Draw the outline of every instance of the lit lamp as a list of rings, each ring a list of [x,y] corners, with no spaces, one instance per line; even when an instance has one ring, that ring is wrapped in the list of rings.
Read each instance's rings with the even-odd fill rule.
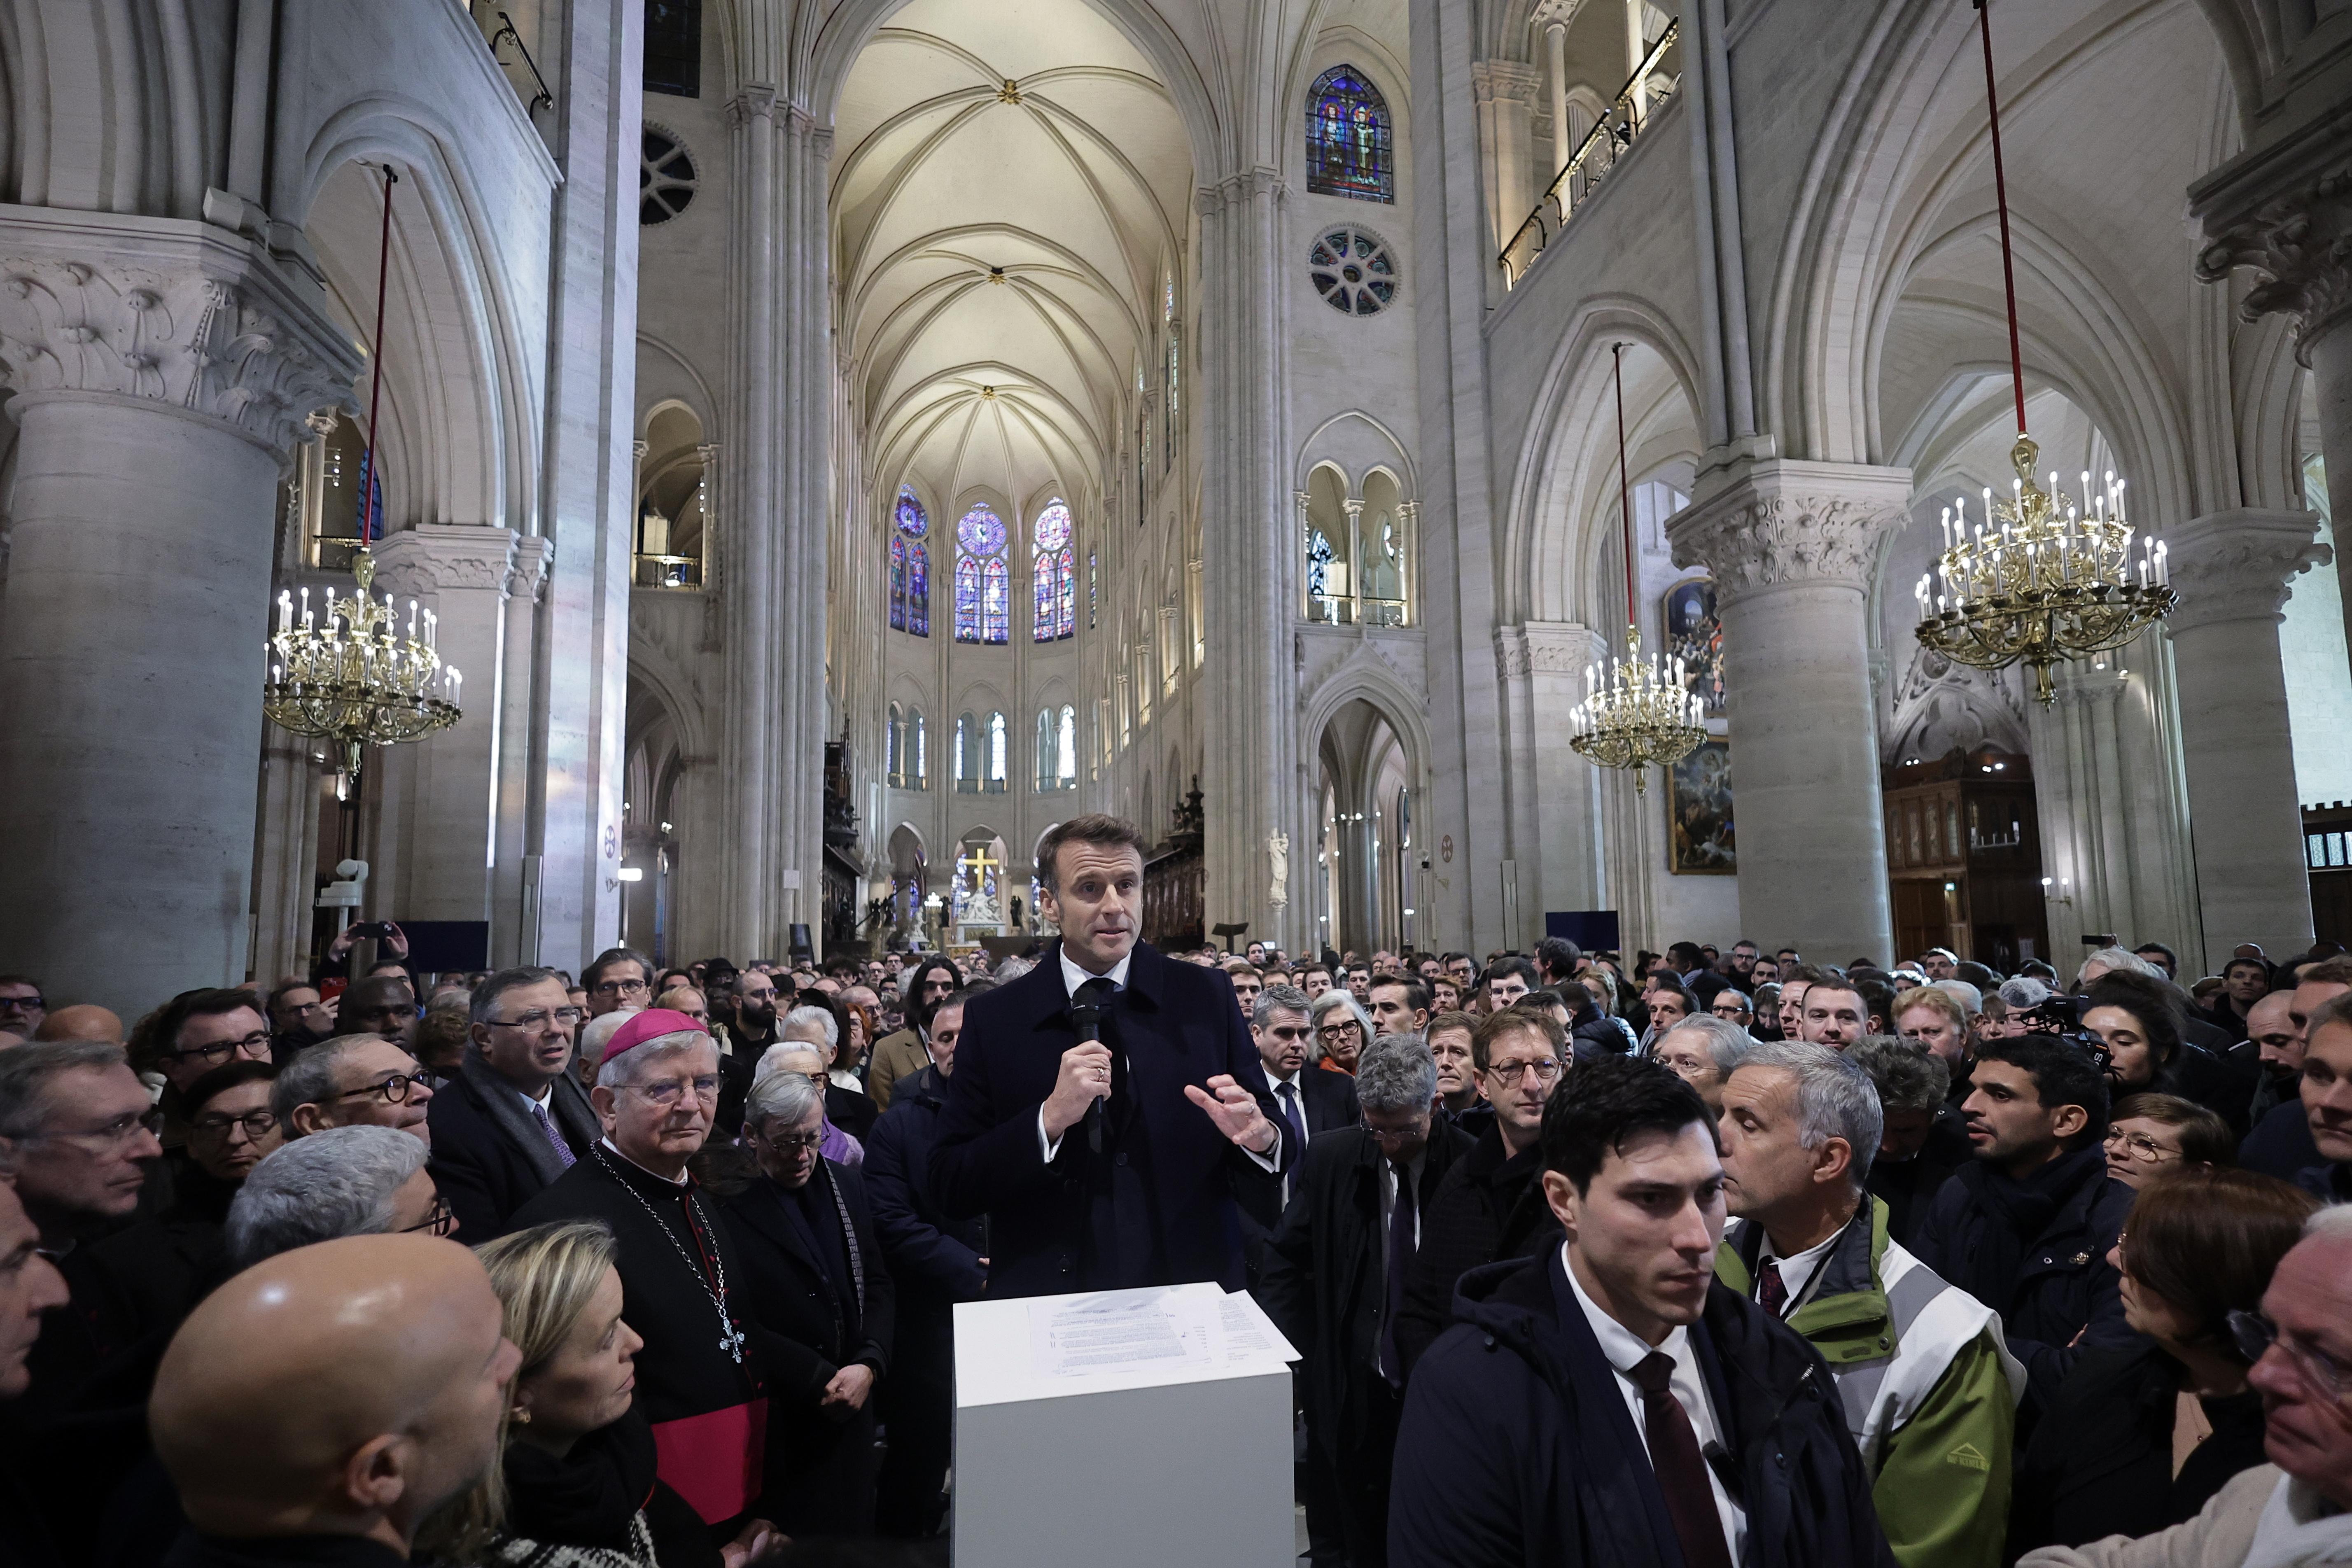
[[[2082,472],[2078,495],[2065,495],[2053,470],[2046,490],[2035,483],[2039,448],[2028,436],[2011,247],[1990,31],[1989,0],[1979,0],[2010,337],[2018,437],[2010,453],[2016,473],[2006,502],[1986,488],[1976,520],[1969,518],[1965,496],[1943,512],[1944,543],[1933,572],[1922,577],[1914,593],[1920,616],[1916,635],[1922,645],[1960,664],[1993,670],[2022,663],[2034,672],[2036,699],[2046,708],[2055,700],[2051,669],[2058,660],[2084,658],[2123,647],[2176,608],[2164,545],[2136,531],[2127,516],[2124,483],[2108,471],[2095,492],[2090,473]]]
[[[1645,768],[1653,763],[1665,767],[1689,754],[1706,739],[1702,699],[1688,691],[1685,660],[1643,656],[1635,618],[1633,542],[1624,445],[1622,387],[1622,342],[1613,345],[1628,625],[1624,657],[1610,658],[1605,671],[1597,664],[1586,668],[1586,699],[1570,710],[1570,747],[1598,766],[1633,769],[1637,795],[1645,793]]]

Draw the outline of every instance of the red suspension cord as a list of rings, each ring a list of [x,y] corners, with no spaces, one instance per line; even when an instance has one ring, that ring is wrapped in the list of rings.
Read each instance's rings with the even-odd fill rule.
[[[387,289],[390,222],[392,217],[393,188],[397,182],[397,173],[388,164],[383,167],[384,185],[380,246],[378,308],[371,355],[373,361],[370,416],[364,461],[365,481],[360,502],[361,542],[363,545],[372,542],[376,517],[375,498],[381,491],[381,481],[375,456],[383,364],[383,326]]]
[[[2018,432],[2022,437],[2027,430],[2019,322],[2011,233],[1990,26],[1990,0],[1974,0],[1979,17],[1987,86],[1990,140],[2003,262],[2008,322]]]
[[[1633,537],[1630,504],[1630,488],[1626,459],[1622,376],[1622,361],[1626,342],[1612,343],[1617,432],[1620,465],[1621,510],[1625,573],[1627,621],[1630,628],[1637,625],[1634,595]]]

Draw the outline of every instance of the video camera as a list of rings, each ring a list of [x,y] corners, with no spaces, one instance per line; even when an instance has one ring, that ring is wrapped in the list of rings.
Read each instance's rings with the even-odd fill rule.
[[[2088,1053],[2103,1072],[2109,1070],[2113,1054],[2097,1036],[2084,1026],[2082,1020],[2089,1006],[2088,997],[2060,993],[2015,1016],[2028,1033],[2053,1036]]]

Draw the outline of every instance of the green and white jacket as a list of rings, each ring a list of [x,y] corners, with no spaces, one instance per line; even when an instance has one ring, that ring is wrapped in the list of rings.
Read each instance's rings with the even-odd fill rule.
[[[1939,1276],[1887,1237],[1887,1205],[1875,1198],[1839,1237],[1786,1322],[1813,1344],[1830,1366],[1857,1446],[1874,1479],[1872,1498],[1902,1568],[1999,1568],[2007,1524],[2015,1411],[2027,1385],[2025,1367],[2007,1352],[1998,1314]],[[1717,1275],[1727,1287],[1750,1295],[1764,1232],[1749,1221],[1733,1220],[1717,1252]]]

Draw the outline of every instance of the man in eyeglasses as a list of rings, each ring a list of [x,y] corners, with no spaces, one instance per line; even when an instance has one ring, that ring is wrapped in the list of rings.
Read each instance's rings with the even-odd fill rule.
[[[1554,1242],[1559,1228],[1543,1195],[1538,1140],[1545,1105],[1568,1071],[1568,1035],[1549,1011],[1508,1006],[1486,1016],[1472,1038],[1473,1061],[1482,1092],[1495,1110],[1495,1119],[1433,1194],[1422,1230],[1429,1244],[1418,1251],[1395,1331],[1405,1371],[1450,1323],[1454,1287],[1464,1273],[1485,1263],[1528,1255]]]
[[[435,1093],[422,1066],[401,1047],[374,1035],[343,1035],[304,1050],[282,1069],[272,1089],[271,1109],[290,1142],[337,1126],[378,1125],[406,1132],[430,1147],[429,1105]]]
[[[272,1034],[256,994],[239,987],[184,992],[133,1029],[129,1058],[143,1069],[159,1072],[167,1083],[160,1105],[163,1113],[163,1143],[169,1150],[184,1146],[186,1132],[180,1100],[186,1088],[206,1073],[236,1060],[269,1061],[272,1057]]]
[[[0,975],[0,1033],[13,1034],[25,1040],[33,1040],[46,1015],[46,1005],[40,984],[30,977],[14,974]]]
[[[435,1097],[429,1111],[434,1180],[467,1234],[478,1241],[504,1233],[510,1215],[562,1174],[601,1135],[594,1111],[570,1068],[580,1018],[555,972],[537,966],[502,969],[475,988],[469,1005],[469,1043],[453,1079]],[[625,963],[605,966],[606,976],[631,973]],[[588,987],[593,1007],[598,991],[593,983]]]
[[[1364,1047],[1352,1085],[1360,1103],[1360,1121],[1313,1139],[1295,1178],[1295,1194],[1268,1246],[1257,1296],[1276,1324],[1302,1352],[1310,1467],[1306,1499],[1311,1543],[1340,1551],[1354,1568],[1375,1568],[1384,1562],[1389,1480],[1403,1377],[1394,1335],[1395,1319],[1423,1230],[1421,1218],[1453,1167],[1476,1146],[1471,1135],[1449,1124],[1432,1125],[1438,1075],[1433,1057],[1417,1035],[1390,1033]]]
[[[582,973],[581,985],[587,994],[590,1017],[614,1011],[644,1009],[651,1005],[653,967],[646,957],[626,947],[613,947],[599,954]]]
[[[88,1042],[30,1043],[0,1053],[0,1167],[13,1171],[16,1195],[40,1235],[40,1252],[59,1265],[78,1302],[86,1302],[95,1287],[76,1254],[131,1219],[152,1166],[163,1156],[151,1097],[119,1047]],[[117,1347],[103,1342],[93,1310],[57,1311],[28,1357],[31,1388],[10,1418],[27,1423],[61,1408]]]

